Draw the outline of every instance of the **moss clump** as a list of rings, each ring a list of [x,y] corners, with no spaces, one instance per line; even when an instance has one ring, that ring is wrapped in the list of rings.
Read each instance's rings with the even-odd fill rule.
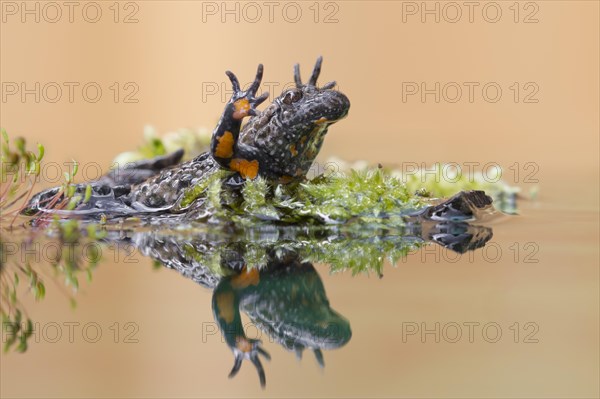
[[[462,168],[457,164],[436,163],[430,166],[421,165],[403,170],[391,167],[384,168],[390,175],[399,179],[410,192],[422,197],[435,198],[448,198],[462,191],[478,190],[484,191],[493,198],[495,208],[507,213],[517,213],[516,202],[517,197],[522,190],[518,187],[512,186],[502,179],[503,171],[499,166],[486,168],[485,172],[473,170],[469,168]],[[371,168],[367,161],[357,161],[352,163],[336,158],[330,158],[326,164],[335,166],[336,173],[344,174],[354,170],[363,171]],[[537,192],[537,186],[531,190],[532,195]]]
[[[259,223],[263,221],[284,223],[335,224],[345,223],[351,220],[369,223],[401,224],[401,218],[408,212],[422,207],[427,203],[423,198],[410,192],[398,179],[382,169],[374,169],[357,172],[353,171],[346,175],[339,174],[321,175],[309,181],[286,185],[272,183],[262,178],[246,181],[242,188],[232,188],[223,184],[223,180],[231,176],[231,172],[221,171],[212,175],[186,190],[177,205],[177,210],[193,213],[196,220],[210,220],[215,223],[234,222],[245,224]]]
[[[228,174],[224,171],[220,171],[205,179],[201,179],[201,181],[185,190],[177,206],[178,209],[186,209],[196,201],[203,199],[212,199],[211,204],[218,207],[218,201],[215,201],[215,195],[220,191],[221,185],[221,179]]]
[[[250,224],[264,221],[285,223],[340,224],[351,221],[369,223],[402,224],[402,216],[408,212],[423,207],[426,202],[420,197],[410,193],[404,184],[388,173],[380,169],[376,169],[341,175],[320,176],[307,182],[287,185],[273,184],[261,178],[246,182],[241,189],[233,189],[221,185],[221,176],[212,176],[191,189],[184,196],[181,202],[182,206],[191,206],[193,201],[198,201],[194,208],[199,215],[212,215],[215,222],[233,221],[244,224]]]
[[[516,198],[520,188],[511,186],[501,179],[502,171],[499,167],[495,170],[487,169],[485,176],[482,172],[457,170],[450,164],[437,163],[430,167],[423,167],[408,171],[391,168],[372,167],[365,160],[351,163],[332,157],[326,164],[334,166],[328,174],[318,176],[306,183],[293,186],[272,185],[260,179],[247,183],[243,191],[243,203],[233,203],[221,216],[231,216],[231,209],[246,219],[298,222],[304,220],[311,220],[329,223],[341,223],[355,216],[366,222],[369,218],[375,221],[391,217],[408,209],[414,209],[426,204],[423,198],[446,198],[465,190],[482,190],[492,197],[497,208],[507,213],[516,213]],[[132,161],[165,154],[181,148],[185,149],[185,156],[187,160],[209,149],[211,134],[208,129],[182,129],[159,136],[153,128],[147,127],[145,131],[145,142],[135,151],[121,154],[117,159]],[[186,192],[179,205],[181,210],[207,195],[208,186],[215,188],[216,180],[209,178]],[[210,201],[202,206],[221,210],[218,201]],[[215,179],[220,180],[225,175],[220,175]]]

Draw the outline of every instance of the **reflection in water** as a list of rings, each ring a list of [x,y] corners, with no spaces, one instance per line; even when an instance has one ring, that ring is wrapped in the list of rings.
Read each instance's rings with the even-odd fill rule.
[[[235,361],[230,377],[234,376],[240,368],[244,359],[250,360],[257,369],[262,387],[265,385],[265,374],[258,355],[270,358],[262,347],[260,341],[247,338],[241,321],[240,310],[248,315],[253,324],[286,349],[295,351],[299,357],[306,347],[314,352],[320,365],[325,366],[321,349],[334,349],[345,345],[351,338],[350,322],[330,308],[322,281],[311,263],[301,261],[295,251],[275,250],[269,253],[267,266],[260,270],[256,268],[249,269],[245,266],[239,274],[223,278],[214,290],[212,304],[215,318],[228,345],[234,353]]]
[[[324,365],[322,351],[342,347],[351,339],[350,322],[330,307],[323,284],[313,264],[328,264],[330,271],[373,272],[381,276],[385,260],[393,264],[424,245],[434,243],[460,253],[483,247],[492,236],[491,228],[469,224],[463,221],[436,221],[430,214],[426,218],[413,218],[400,228],[393,229],[375,226],[356,225],[299,227],[266,225],[249,228],[234,227],[181,226],[167,230],[144,231],[137,227],[129,229],[123,226],[118,230],[79,229],[73,220],[57,224],[53,236],[61,248],[52,264],[59,277],[76,290],[81,274],[90,276],[103,250],[109,246],[133,246],[142,254],[213,291],[212,305],[215,318],[227,344],[234,353],[234,364],[230,377],[235,375],[246,358],[257,368],[261,384],[265,385],[265,374],[259,356],[269,358],[261,343],[246,336],[240,314],[245,313],[256,327],[263,331],[273,341],[300,356],[305,349],[312,351],[320,365]],[[8,338],[5,347],[25,352],[32,325],[18,299],[17,288],[20,275],[39,300],[43,298],[45,290],[40,266],[24,261],[17,248],[45,237],[43,233],[14,244],[3,236],[0,272],[3,293],[1,305],[4,333]]]

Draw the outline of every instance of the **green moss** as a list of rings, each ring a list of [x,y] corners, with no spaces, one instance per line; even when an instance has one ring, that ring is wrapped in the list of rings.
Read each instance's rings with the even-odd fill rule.
[[[308,182],[287,185],[273,184],[261,178],[246,182],[238,196],[229,189],[218,186],[214,177],[202,182],[184,195],[182,206],[188,206],[194,201],[208,196],[208,200],[202,205],[213,210],[220,221],[224,219],[245,224],[265,222],[324,224],[336,224],[345,223],[351,220],[369,223],[376,223],[384,220],[388,223],[401,223],[401,216],[410,210],[418,209],[424,205],[422,198],[411,194],[399,180],[380,169],[360,172],[353,172],[347,176],[320,176]]]
[[[262,179],[247,182],[242,192],[242,203],[225,192],[216,193],[217,183],[226,173],[211,177],[186,191],[178,206],[180,210],[186,209],[197,201],[207,197],[209,187],[213,188],[210,200],[202,203],[207,215],[210,208],[218,218],[229,218],[245,223],[261,221],[333,223],[343,223],[351,219],[358,218],[365,222],[387,220],[409,210],[418,208],[427,204],[426,198],[446,198],[465,190],[482,190],[493,197],[497,208],[510,213],[515,213],[517,187],[513,187],[501,180],[502,170],[487,170],[487,175],[474,171],[455,171],[452,165],[438,163],[428,168],[417,168],[407,171],[392,168],[370,167],[367,161],[358,161],[352,164],[339,159],[331,159],[325,164],[334,166],[329,174],[319,176],[303,184],[283,186],[269,183]],[[144,134],[145,140],[137,151],[122,154],[118,157],[131,161],[161,155],[184,147],[186,160],[208,150],[212,133],[206,129],[182,129],[159,136],[153,128],[147,127]],[[220,195],[220,202],[229,204],[224,210],[216,200]]]
[[[461,168],[459,164],[453,164],[436,163],[430,166],[409,168],[405,170],[389,167],[383,168],[387,173],[405,184],[408,191],[421,197],[434,198],[448,198],[462,191],[475,190],[484,191],[494,199],[495,208],[507,213],[516,213],[516,198],[520,191],[519,187],[512,186],[502,179],[504,172],[499,166],[492,168],[486,168],[485,173],[465,167]],[[365,161],[357,161],[352,164],[336,158],[331,158],[326,164],[335,165],[336,174],[349,174],[353,170],[364,171],[370,168],[369,163]],[[532,190],[532,194],[538,191],[536,187]]]
[[[380,169],[352,171],[348,174],[342,175],[321,176],[305,184],[301,184],[295,194],[296,201],[293,206],[287,209],[293,209],[302,215],[330,223],[343,223],[352,218],[367,221],[393,218],[404,213],[408,210],[419,208],[423,206],[423,201],[418,197],[410,194],[406,187],[396,178]]]
[[[275,198],[272,194],[273,186],[268,183],[265,179],[259,178],[246,183],[242,191],[243,202],[241,208],[243,211],[242,215],[244,214],[259,220],[273,220],[277,221],[282,219],[282,215],[275,206],[276,204]]]
[[[204,179],[201,179],[199,183],[185,190],[178,204],[177,208],[181,210],[187,208],[200,198],[212,198],[214,201],[215,189],[218,193],[220,189],[221,181],[222,177],[226,175],[226,171],[220,171]]]

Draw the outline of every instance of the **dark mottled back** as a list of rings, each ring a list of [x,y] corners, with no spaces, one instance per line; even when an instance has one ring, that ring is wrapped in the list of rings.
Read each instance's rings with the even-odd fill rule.
[[[307,173],[319,152],[325,135],[329,126],[346,116],[350,107],[350,100],[342,93],[333,89],[335,82],[328,83],[321,88],[316,87],[316,81],[320,72],[321,62],[320,57],[309,81],[306,85],[301,82],[298,64],[295,68],[295,75],[296,87],[285,91],[278,97],[259,115],[250,119],[243,129],[240,135],[240,142],[251,146],[259,150],[262,155],[261,174],[270,177],[280,177],[287,176],[295,178],[303,176]]]

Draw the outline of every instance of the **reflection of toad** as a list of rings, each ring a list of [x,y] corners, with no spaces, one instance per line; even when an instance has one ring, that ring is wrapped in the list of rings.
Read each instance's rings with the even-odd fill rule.
[[[321,279],[311,263],[302,263],[295,251],[273,250],[269,255],[269,261],[266,268],[262,269],[244,267],[240,273],[222,279],[214,290],[213,299],[213,312],[228,345],[234,353],[235,361],[230,377],[234,376],[239,370],[244,359],[250,360],[257,369],[262,387],[265,385],[265,374],[258,355],[271,358],[262,348],[259,340],[251,339],[246,336],[242,325],[240,311],[246,313],[254,325],[288,350],[294,350],[299,357],[306,348],[313,350],[319,364],[324,365],[321,349],[334,349],[344,345],[351,339],[351,331],[349,321],[330,308]]]
[[[245,313],[254,325],[271,339],[300,356],[306,348],[313,350],[319,364],[324,365],[322,350],[342,347],[351,339],[349,321],[330,308],[322,282],[311,262],[330,264],[340,270],[339,262],[349,269],[349,263],[380,273],[377,264],[387,257],[402,256],[428,242],[433,242],[458,253],[463,253],[483,247],[492,238],[492,229],[484,226],[472,225],[463,220],[449,222],[434,220],[446,214],[456,218],[455,209],[461,208],[461,215],[471,217],[488,203],[478,192],[468,192],[409,217],[402,231],[351,230],[344,230],[341,226],[317,227],[313,229],[274,225],[239,229],[233,227],[186,231],[109,231],[106,240],[131,245],[148,257],[213,291],[212,305],[215,318],[227,344],[234,353],[235,361],[231,376],[238,372],[244,359],[250,360],[257,369],[262,385],[265,385],[265,374],[258,355],[269,357],[259,341],[245,335],[240,314]]]
[[[102,238],[96,237],[100,244],[138,250],[144,255],[213,291],[212,305],[215,318],[227,344],[234,351],[235,361],[231,376],[237,373],[246,358],[256,366],[263,387],[265,383],[265,374],[258,356],[270,357],[261,347],[257,337],[245,335],[240,315],[244,312],[254,325],[270,339],[301,356],[305,348],[313,350],[319,364],[324,365],[322,350],[343,347],[351,338],[350,324],[346,319],[330,308],[323,285],[311,262],[328,264],[331,270],[350,270],[354,273],[371,271],[381,275],[384,259],[397,260],[430,241],[456,252],[463,253],[483,247],[493,235],[489,227],[473,225],[463,220],[448,222],[436,220],[428,214],[434,213],[436,219],[447,213],[456,218],[454,209],[464,207],[454,197],[451,208],[445,202],[414,215],[407,216],[407,222],[401,230],[367,229],[354,226],[323,226],[303,227],[266,225],[242,228],[227,226],[165,230],[147,230],[107,229]],[[73,265],[80,265],[82,259],[68,256],[52,267],[73,273]],[[6,268],[11,265],[21,272],[26,271],[14,256],[3,263],[1,271],[11,276],[14,270]],[[24,330],[12,336],[15,343],[18,335],[20,351],[25,349],[32,330]],[[15,311],[14,330],[18,332],[23,312],[17,307]],[[61,237],[61,244],[70,247],[84,236],[76,236],[74,241],[65,242]],[[61,267],[65,262],[70,262],[68,267]],[[467,212],[463,209],[460,214],[467,216]]]

